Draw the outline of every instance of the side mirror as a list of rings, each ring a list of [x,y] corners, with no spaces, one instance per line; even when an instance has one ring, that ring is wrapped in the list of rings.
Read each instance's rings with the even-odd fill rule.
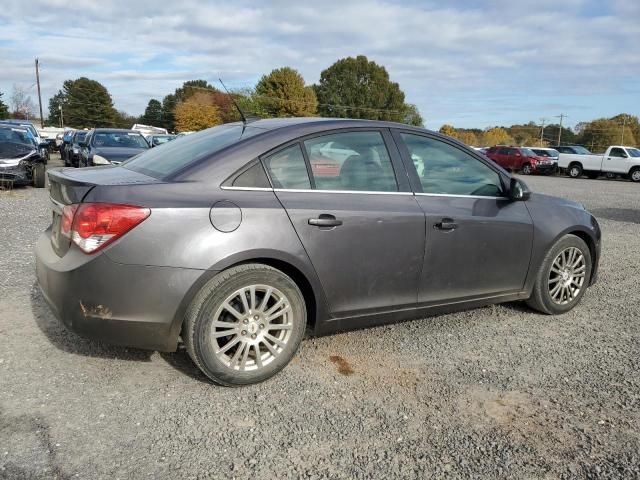
[[[514,201],[525,201],[529,199],[531,193],[529,189],[525,183],[518,179],[512,177],[510,181],[509,198]]]

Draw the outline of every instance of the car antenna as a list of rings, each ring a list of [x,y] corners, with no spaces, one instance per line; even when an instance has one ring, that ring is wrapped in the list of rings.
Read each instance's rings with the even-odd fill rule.
[[[246,127],[247,121],[247,119],[240,107],[234,98],[230,93],[221,79],[219,77],[219,81],[223,87],[225,91],[238,111],[241,117],[243,123]]]

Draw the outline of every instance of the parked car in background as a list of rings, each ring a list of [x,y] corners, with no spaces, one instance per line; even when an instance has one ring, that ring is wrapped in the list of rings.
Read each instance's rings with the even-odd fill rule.
[[[143,135],[147,140],[149,136],[156,135],[168,135],[168,131],[164,128],[147,125],[141,124],[134,124],[130,130],[136,131]]]
[[[0,124],[0,179],[4,182],[8,181],[16,185],[31,185],[42,189],[45,185],[45,162],[41,154],[42,146],[37,144],[31,132],[27,129],[18,125]]]
[[[603,155],[586,154],[582,155],[578,154],[569,154],[561,153],[559,157],[559,167],[565,169],[567,175],[573,178],[578,178],[585,174],[588,178],[594,179],[603,174],[610,176],[618,174],[626,177],[635,182],[640,182],[640,149],[628,146],[610,146]]]
[[[507,146],[496,146],[488,149],[485,155],[507,170],[520,172],[526,175],[537,173],[546,174],[550,174],[555,171],[556,166],[550,158],[538,155],[528,148]]]
[[[49,146],[47,142],[41,137],[34,124],[28,120],[14,119],[7,119],[5,120],[0,120],[0,124],[16,125],[24,128],[28,130],[30,135],[33,137],[35,142],[38,146],[40,156],[44,161],[45,165],[49,159]]]
[[[83,130],[77,130],[73,132],[67,151],[67,162],[65,162],[65,166],[79,167],[80,163],[82,146],[81,145],[84,141],[89,131]]]
[[[65,131],[62,137],[62,141],[60,149],[61,158],[65,166],[69,166],[71,164],[69,163],[71,143],[75,130],[70,129]]]
[[[559,157],[559,152],[553,148],[539,147],[527,147],[537,155],[540,157],[546,157],[552,160],[557,170],[558,159]]]
[[[178,138],[174,135],[164,134],[159,135],[151,135],[146,138],[150,146],[151,147],[155,147],[163,144]]]
[[[122,165],[91,169],[50,171],[52,223],[37,242],[36,278],[52,310],[71,330],[100,340],[163,351],[175,351],[180,337],[195,364],[211,379],[225,385],[251,384],[273,376],[291,361],[306,331],[320,334],[425,316],[432,313],[525,299],[532,308],[547,314],[562,314],[574,308],[597,276],[601,234],[597,221],[582,205],[569,200],[530,193],[526,185],[490,160],[449,137],[412,126],[366,120],[291,118],[221,125],[144,152]],[[338,173],[312,169],[310,158],[312,151],[320,151],[331,142],[354,153],[344,159]]]
[[[119,164],[151,147],[143,136],[137,131],[122,129],[114,129],[98,128],[90,131],[82,145],[80,157],[80,166],[85,167],[101,165]]]
[[[592,155],[594,154],[584,147],[580,145],[562,145],[560,146],[551,146],[550,148],[554,149],[560,153],[573,154],[588,155]]]

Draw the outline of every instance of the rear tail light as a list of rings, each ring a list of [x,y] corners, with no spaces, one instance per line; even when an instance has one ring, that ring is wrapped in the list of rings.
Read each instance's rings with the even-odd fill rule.
[[[146,219],[151,214],[150,209],[143,207],[129,205],[100,203],[82,203],[80,204],[66,205],[63,210],[61,225],[61,233],[70,238],[84,253],[94,253],[122,236]]]

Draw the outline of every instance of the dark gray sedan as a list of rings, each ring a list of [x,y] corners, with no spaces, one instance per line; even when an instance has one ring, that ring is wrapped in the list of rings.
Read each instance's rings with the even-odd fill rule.
[[[306,331],[322,334],[501,302],[524,300],[535,310],[556,315],[574,308],[596,278],[601,235],[596,219],[576,202],[528,192],[526,185],[481,155],[450,138],[426,130],[393,123],[312,118],[263,120],[247,124],[228,124],[177,139],[158,149],[150,149],[122,165],[49,172],[54,220],[37,244],[37,278],[43,293],[56,315],[72,330],[91,338],[143,348],[174,352],[181,338],[194,362],[211,379],[227,386],[263,381],[282,369],[293,357]]]

